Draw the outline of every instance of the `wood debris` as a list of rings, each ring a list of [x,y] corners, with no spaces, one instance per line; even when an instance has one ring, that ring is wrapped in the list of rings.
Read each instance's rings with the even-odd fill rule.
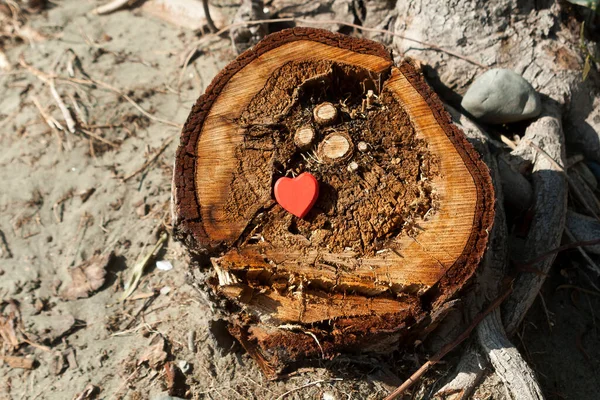
[[[156,370],[161,367],[166,360],[168,355],[165,350],[165,341],[162,337],[157,335],[151,340],[152,345],[147,348],[142,354],[138,360],[137,365],[139,366],[145,363],[151,368]]]
[[[34,358],[23,357],[13,356],[0,356],[0,360],[1,360],[7,363],[9,367],[13,368],[17,368],[30,370],[34,368],[35,360]]]
[[[104,255],[96,255],[75,268],[70,269],[70,273],[72,281],[61,291],[61,297],[66,300],[73,300],[81,298],[86,298],[99,289],[105,282],[107,269],[114,257],[114,252]]]

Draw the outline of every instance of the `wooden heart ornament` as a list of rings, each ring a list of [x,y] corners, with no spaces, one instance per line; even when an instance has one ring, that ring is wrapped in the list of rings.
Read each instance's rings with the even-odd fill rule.
[[[274,192],[277,202],[287,211],[300,218],[303,218],[313,206],[318,198],[319,188],[317,179],[311,173],[305,172],[294,178],[283,177],[277,180],[274,187]]]

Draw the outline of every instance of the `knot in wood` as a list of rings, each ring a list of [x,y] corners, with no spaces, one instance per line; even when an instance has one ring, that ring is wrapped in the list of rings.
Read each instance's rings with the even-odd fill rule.
[[[320,125],[329,125],[333,123],[337,118],[337,109],[332,103],[328,102],[324,102],[324,103],[317,105],[314,109],[313,113],[315,121]]]
[[[301,149],[308,149],[312,144],[315,139],[315,133],[314,129],[310,126],[303,126],[297,129],[294,137],[294,141],[297,146]]]
[[[342,162],[349,159],[351,156],[353,147],[351,137],[345,132],[336,132],[330,134],[323,139],[319,146],[318,153],[320,159],[327,163]]]

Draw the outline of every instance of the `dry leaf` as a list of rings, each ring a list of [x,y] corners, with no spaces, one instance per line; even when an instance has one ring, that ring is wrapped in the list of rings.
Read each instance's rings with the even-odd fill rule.
[[[109,255],[95,255],[77,267],[70,270],[72,280],[66,288],[61,291],[61,298],[68,300],[72,300],[80,298],[86,298],[101,287],[105,283],[106,269],[115,255],[112,251]]]
[[[584,69],[583,67],[582,78],[584,82],[587,78],[591,69],[591,67],[590,56],[588,55],[585,60]]]
[[[167,357],[167,353],[164,351],[165,343],[163,337],[157,336],[157,343],[148,347],[139,359],[137,364],[138,366],[145,362],[147,362],[150,368],[156,369],[164,363]]]
[[[21,326],[20,313],[17,303],[11,300],[9,300],[10,305],[4,311],[6,315],[0,315],[0,339],[0,343],[4,343],[5,346],[11,346],[13,351],[18,348],[22,341],[17,336],[17,327]]]

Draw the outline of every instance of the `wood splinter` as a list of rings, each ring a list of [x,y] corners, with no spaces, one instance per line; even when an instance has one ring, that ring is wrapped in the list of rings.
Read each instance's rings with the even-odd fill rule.
[[[337,110],[333,104],[329,102],[325,102],[318,105],[314,108],[313,114],[316,122],[320,125],[329,125],[333,123],[337,118]]]
[[[335,132],[325,137],[323,141],[319,144],[318,153],[319,159],[327,163],[333,163],[347,160],[352,154],[353,147],[352,142],[349,136],[346,132]]]
[[[305,149],[309,148],[312,144],[315,138],[315,132],[313,128],[309,126],[304,126],[296,130],[294,137],[294,143],[301,149]]]

